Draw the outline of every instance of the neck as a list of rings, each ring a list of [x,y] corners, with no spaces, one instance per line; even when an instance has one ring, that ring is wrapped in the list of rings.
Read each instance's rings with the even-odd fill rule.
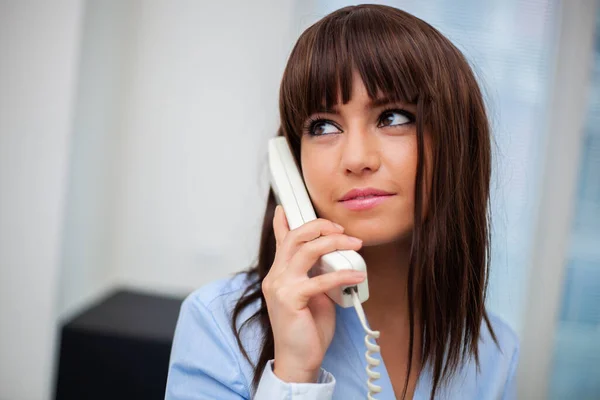
[[[386,365],[388,369],[395,371],[400,382],[404,382],[406,371],[408,371],[408,360],[412,359],[411,370],[412,379],[415,383],[422,367],[422,352],[421,326],[418,309],[415,309],[412,354],[410,350],[410,319],[407,287],[411,245],[409,240],[408,243],[398,242],[383,245],[364,247],[359,252],[364,258],[367,268],[367,277],[369,284],[369,299],[362,304],[371,329],[380,331],[382,335],[378,341],[382,356],[387,358]]]
[[[409,263],[410,259],[410,241],[405,242],[396,242],[380,245],[364,247],[359,251],[366,263],[367,269],[367,277],[369,284],[369,299],[363,305],[365,312],[371,323],[381,323],[393,320],[385,317],[391,313],[399,318],[392,319],[404,326],[408,326],[409,316],[407,288]]]

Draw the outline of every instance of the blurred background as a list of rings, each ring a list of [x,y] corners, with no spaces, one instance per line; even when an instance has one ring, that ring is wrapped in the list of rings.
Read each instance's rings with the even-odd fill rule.
[[[256,255],[267,190],[266,142],[278,128],[278,88],[288,55],[301,32],[329,12],[355,2],[280,0],[167,1],[67,0],[47,2],[0,0],[0,400],[53,398],[61,355],[61,329],[117,288],[176,299],[213,280],[249,266]],[[600,399],[600,8],[595,0],[399,0],[378,2],[402,8],[435,26],[461,49],[472,64],[485,93],[494,131],[493,260],[488,307],[507,321],[520,336],[519,399]]]

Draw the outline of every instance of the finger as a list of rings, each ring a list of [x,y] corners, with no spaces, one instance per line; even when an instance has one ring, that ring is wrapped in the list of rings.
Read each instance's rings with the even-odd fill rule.
[[[335,233],[341,233],[345,229],[340,225],[336,224],[331,221],[322,218],[318,218],[290,231],[286,236],[282,245],[282,251],[284,252],[290,257],[297,251],[299,246],[306,242],[311,241],[319,237]]]
[[[283,242],[286,236],[289,231],[289,226],[285,214],[281,205],[277,205],[275,209],[273,221],[273,225],[274,233],[276,241],[276,247],[278,248]]]
[[[281,205],[277,205],[274,212],[273,223],[273,227],[276,244],[275,260],[269,272],[268,276],[274,277],[280,275],[284,270],[287,265],[287,261],[290,256],[281,251],[281,247],[290,231],[286,216],[282,206]]]
[[[297,274],[305,276],[322,255],[338,250],[359,250],[362,246],[362,240],[354,237],[342,234],[332,234],[323,236],[309,242],[304,243],[292,257],[290,260],[288,269],[293,276]]]
[[[303,308],[312,297],[317,295],[339,287],[355,285],[363,281],[366,277],[366,273],[352,270],[341,270],[320,275],[309,279],[300,284],[297,293],[297,307]]]

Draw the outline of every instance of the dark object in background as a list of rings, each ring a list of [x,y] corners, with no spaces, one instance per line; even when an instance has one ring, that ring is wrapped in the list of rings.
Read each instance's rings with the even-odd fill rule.
[[[117,290],[95,305],[84,311],[63,325],[61,335],[60,355],[55,397],[56,400],[83,400],[156,399],[164,400],[169,359],[173,336],[180,308],[183,298],[172,298],[123,290]]]

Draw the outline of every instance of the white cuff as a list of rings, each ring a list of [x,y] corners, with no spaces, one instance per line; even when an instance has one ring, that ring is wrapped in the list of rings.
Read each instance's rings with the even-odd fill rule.
[[[269,360],[263,371],[254,400],[270,399],[295,400],[328,400],[332,399],[334,389],[336,381],[332,374],[321,368],[318,379],[316,383],[291,383],[285,382],[275,375],[273,371],[273,364],[274,360]]]

